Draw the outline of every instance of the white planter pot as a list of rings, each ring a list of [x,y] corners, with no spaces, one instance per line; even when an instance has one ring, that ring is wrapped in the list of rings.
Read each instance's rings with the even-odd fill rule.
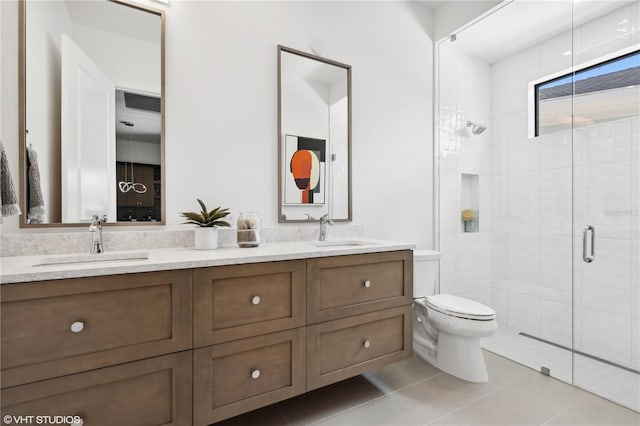
[[[194,230],[194,245],[195,249],[202,250],[206,250],[217,249],[218,245],[218,229],[214,227],[199,227]]]

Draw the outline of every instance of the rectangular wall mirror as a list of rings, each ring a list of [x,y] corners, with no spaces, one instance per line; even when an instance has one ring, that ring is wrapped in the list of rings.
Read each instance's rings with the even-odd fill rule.
[[[119,0],[76,1],[71,0],[49,1],[20,0],[20,77],[20,173],[21,227],[82,226],[94,215],[107,215],[107,223],[128,224],[163,224],[165,215],[164,180],[164,12]]]
[[[326,214],[335,221],[350,221],[352,217],[351,194],[351,66],[282,46],[278,46],[278,140],[279,175],[278,214],[279,222],[304,222],[318,219]]]

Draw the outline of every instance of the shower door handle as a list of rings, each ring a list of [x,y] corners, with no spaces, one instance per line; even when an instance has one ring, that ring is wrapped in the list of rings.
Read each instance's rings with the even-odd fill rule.
[[[590,225],[586,225],[583,230],[583,251],[582,256],[584,262],[589,263],[593,262],[595,258],[595,228]],[[589,232],[591,235],[590,254],[587,254],[587,245],[588,247],[587,239],[587,235]]]

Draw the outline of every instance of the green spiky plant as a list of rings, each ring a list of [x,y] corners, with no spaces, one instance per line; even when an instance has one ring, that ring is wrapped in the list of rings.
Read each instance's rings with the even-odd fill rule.
[[[229,209],[218,207],[210,211],[207,208],[203,201],[197,199],[202,209],[200,213],[192,212],[183,212],[180,214],[188,220],[183,223],[194,224],[200,227],[228,227],[232,226],[226,221],[222,220],[230,214]]]

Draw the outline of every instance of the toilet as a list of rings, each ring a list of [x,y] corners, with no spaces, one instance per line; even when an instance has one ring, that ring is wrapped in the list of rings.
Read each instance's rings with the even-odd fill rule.
[[[492,335],[497,329],[495,311],[486,305],[464,298],[448,294],[434,294],[437,273],[441,253],[429,250],[414,250],[414,290],[413,313],[413,351],[420,357],[447,373],[462,379],[473,382],[488,382],[488,376],[479,339]]]

